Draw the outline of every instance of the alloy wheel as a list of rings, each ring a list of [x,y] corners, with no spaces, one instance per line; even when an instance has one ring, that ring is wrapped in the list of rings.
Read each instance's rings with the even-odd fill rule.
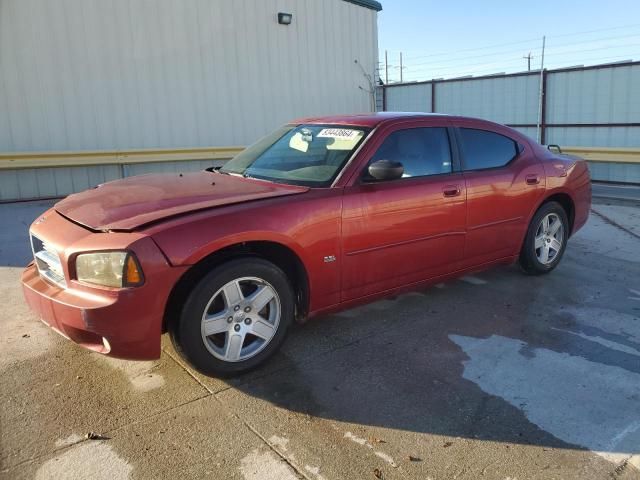
[[[209,352],[217,358],[227,362],[237,362],[246,360],[256,355],[266,347],[277,331],[281,316],[281,306],[279,297],[275,288],[263,279],[255,277],[243,277],[228,282],[213,295],[205,308],[201,322],[201,332],[203,341]]]
[[[534,246],[537,259],[542,264],[547,265],[551,263],[557,258],[563,247],[564,237],[564,227],[560,218],[556,213],[548,213],[541,221],[536,231]]]

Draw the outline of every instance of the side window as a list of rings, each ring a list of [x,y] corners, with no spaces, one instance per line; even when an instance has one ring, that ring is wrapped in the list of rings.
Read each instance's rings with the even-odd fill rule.
[[[499,167],[506,165],[518,155],[519,151],[517,143],[511,139],[498,133],[482,130],[464,128],[460,128],[461,139],[464,161],[464,170],[475,170]]]
[[[448,173],[452,171],[451,153],[448,135],[446,128],[436,127],[416,128],[401,130],[391,133],[384,141],[373,156],[370,163],[380,160],[389,160],[402,163],[404,170],[403,177],[414,177]]]

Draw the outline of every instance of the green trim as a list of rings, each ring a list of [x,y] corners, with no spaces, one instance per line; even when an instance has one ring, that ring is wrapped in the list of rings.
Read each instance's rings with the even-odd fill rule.
[[[344,1],[367,8],[372,9],[376,11],[381,11],[382,9],[382,5],[378,1],[372,0],[344,0]]]

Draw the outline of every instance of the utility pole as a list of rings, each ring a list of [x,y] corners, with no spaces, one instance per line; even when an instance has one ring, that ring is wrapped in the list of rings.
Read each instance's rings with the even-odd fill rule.
[[[389,83],[388,74],[388,53],[386,49],[385,52],[385,84],[387,84]]]
[[[541,64],[540,66],[539,105],[538,113],[537,132],[537,138],[538,142],[541,142],[541,130],[542,114],[544,102],[544,65],[544,61],[545,45],[546,37],[543,35],[542,42]]]
[[[533,57],[530,51],[529,54],[525,56],[522,57],[527,60],[528,70],[529,72],[531,69],[531,61]]]
[[[400,73],[400,83],[404,82],[403,81],[403,63],[402,52],[399,52]]]

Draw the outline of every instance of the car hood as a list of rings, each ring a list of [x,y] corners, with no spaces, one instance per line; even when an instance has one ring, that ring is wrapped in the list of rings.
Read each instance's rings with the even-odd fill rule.
[[[170,217],[199,210],[268,198],[302,193],[309,190],[303,187],[280,184],[205,171],[182,174],[154,174],[131,177],[106,183],[90,190],[71,195],[58,203],[54,207],[57,212],[75,222],[94,230],[132,230],[147,224]]]

